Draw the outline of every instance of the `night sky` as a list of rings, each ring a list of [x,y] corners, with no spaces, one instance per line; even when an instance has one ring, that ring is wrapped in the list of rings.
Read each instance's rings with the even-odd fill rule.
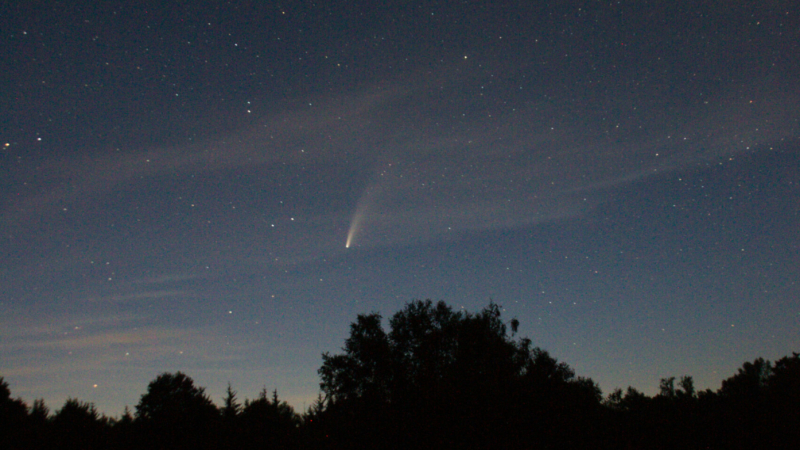
[[[653,395],[661,377],[692,375],[698,388],[715,390],[745,362],[760,356],[772,360],[800,350],[800,10],[798,1],[707,1],[678,2],[540,1],[122,2],[2,2],[0,21],[0,374],[27,403],[42,397],[53,410],[74,396],[113,416],[135,405],[151,380],[164,371],[188,373],[219,404],[229,381],[242,400],[267,387],[301,411],[317,397],[322,351],[338,353],[358,313],[381,312],[386,319],[413,299],[443,300],[455,308],[476,312],[493,300],[504,308],[504,320],[520,319],[519,333],[600,385],[605,394],[630,385]]]

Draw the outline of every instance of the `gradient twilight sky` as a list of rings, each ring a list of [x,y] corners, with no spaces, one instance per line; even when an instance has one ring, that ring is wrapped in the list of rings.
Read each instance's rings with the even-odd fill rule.
[[[475,312],[493,300],[521,322],[519,333],[600,385],[605,393],[631,385],[652,395],[662,377],[692,375],[698,388],[716,388],[744,362],[760,356],[773,360],[800,350],[800,3],[794,1],[481,2],[467,1],[195,2],[2,2],[0,15],[0,374],[27,403],[41,397],[55,410],[71,395],[112,416],[133,405],[160,372],[183,370],[219,404],[228,381],[242,398],[254,398],[264,386],[302,410],[317,396],[322,351],[339,351],[357,314],[377,311],[388,317],[413,299],[434,299]]]

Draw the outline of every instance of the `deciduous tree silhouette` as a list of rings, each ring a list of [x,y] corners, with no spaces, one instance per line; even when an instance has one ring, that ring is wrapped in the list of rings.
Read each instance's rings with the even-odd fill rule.
[[[136,420],[143,444],[155,448],[210,448],[214,447],[219,417],[219,412],[202,387],[195,387],[192,379],[181,372],[165,373],[160,375],[148,385],[147,391],[136,406]]]
[[[776,361],[772,368],[771,375],[767,382],[767,386],[769,391],[772,423],[774,430],[771,434],[773,448],[779,448],[782,442],[800,442],[800,392],[800,354],[794,352],[791,357],[784,357]]]
[[[515,338],[518,322],[501,320],[501,308],[492,303],[478,313],[457,312],[442,302],[414,301],[389,319],[390,332],[384,331],[380,314],[358,315],[340,355],[324,354],[320,370],[322,393],[301,419],[274,391],[270,397],[265,388],[257,398],[238,403],[236,393],[229,384],[220,410],[184,373],[163,373],[150,383],[136,406],[135,419],[128,409],[117,421],[100,415],[94,405],[71,398],[52,416],[41,398],[29,409],[22,400],[12,398],[8,384],[0,377],[0,449],[103,448],[126,449],[232,449],[261,448],[284,449],[405,449],[582,448],[615,449],[639,448],[656,449],[795,449],[800,436],[800,353],[779,359],[773,364],[761,358],[746,363],[715,392],[708,389],[697,392],[690,376],[662,378],[659,393],[651,398],[633,388],[615,390],[602,402],[598,386],[588,378],[577,377],[571,368],[525,338]]]
[[[321,387],[326,399],[325,410],[315,412],[318,422],[327,422],[325,436],[338,446],[349,447],[377,446],[381,448],[499,448],[530,439],[531,431],[540,444],[581,446],[590,440],[600,409],[600,390],[590,379],[574,377],[574,372],[526,339],[516,340],[509,336],[498,305],[492,303],[479,313],[455,312],[445,302],[413,301],[389,319],[390,333],[382,329],[380,314],[359,315],[345,343],[343,355],[324,354],[321,370]],[[512,319],[512,333],[520,325]]]
[[[745,362],[741,368],[739,368],[737,374],[723,381],[720,391],[720,395],[736,398],[755,398],[763,395],[772,371],[771,363],[762,358],[758,358],[752,362]]]
[[[679,383],[679,388],[677,392],[677,395],[682,398],[694,398],[696,395],[693,378],[690,376],[683,376]]]

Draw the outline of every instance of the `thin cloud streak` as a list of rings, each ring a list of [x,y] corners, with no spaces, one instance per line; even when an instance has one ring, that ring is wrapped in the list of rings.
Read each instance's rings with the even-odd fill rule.
[[[425,84],[410,89],[397,86],[357,93],[310,104],[297,102],[284,112],[263,118],[257,126],[224,139],[181,148],[155,149],[137,154],[123,152],[90,160],[62,160],[43,167],[41,184],[57,187],[41,195],[23,196],[6,210],[20,224],[34,219],[31,214],[48,214],[77,203],[88,204],[121,189],[143,189],[150,179],[167,176],[178,179],[232,169],[281,167],[302,172],[319,165],[341,164],[341,173],[334,170],[330,184],[354,171],[360,174],[363,186],[355,204],[339,207],[322,216],[305,218],[306,223],[351,223],[339,239],[354,245],[383,246],[450,238],[461,233],[520,227],[579,216],[602,202],[607,190],[705,161],[723,159],[792,136],[797,126],[783,113],[795,100],[754,84],[749,91],[761,99],[756,105],[733,94],[693,110],[675,111],[659,122],[644,116],[637,130],[635,117],[626,119],[621,127],[589,116],[581,129],[574,120],[564,120],[559,105],[535,105],[496,115],[490,120],[443,127],[431,104],[416,105],[412,99],[433,96],[433,85]],[[283,238],[297,243],[293,259],[306,259],[302,254],[337,238],[312,239],[300,232]],[[308,192],[309,199],[325,192]],[[741,129],[762,131],[741,134]]]

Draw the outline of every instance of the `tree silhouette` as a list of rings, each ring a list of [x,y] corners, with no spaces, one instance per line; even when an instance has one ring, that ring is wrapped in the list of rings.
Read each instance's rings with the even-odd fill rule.
[[[658,395],[663,398],[672,399],[676,397],[675,382],[675,376],[667,378],[661,378],[659,386],[660,391]]]
[[[55,413],[52,421],[54,442],[57,442],[60,448],[88,449],[99,448],[106,448],[108,444],[106,435],[107,431],[108,421],[100,415],[92,403],[82,402],[73,398],[68,398],[62,408]]]
[[[773,448],[780,448],[783,443],[790,442],[795,443],[800,442],[800,431],[798,425],[800,421],[800,354],[794,352],[791,357],[785,357],[777,360],[772,368],[771,376],[766,383],[769,391],[772,431],[769,435],[773,438],[771,442]]]
[[[108,448],[112,448],[116,450],[136,449],[136,427],[134,422],[134,418],[128,406],[125,406],[123,413],[118,419],[111,421],[111,428],[109,432],[109,438],[110,444]]]
[[[492,303],[478,313],[455,311],[442,302],[427,301],[412,301],[388,320],[390,330],[384,331],[379,313],[357,316],[340,355],[323,354],[320,395],[301,418],[289,404],[263,389],[257,397],[241,404],[229,383],[220,409],[182,372],[161,374],[150,383],[135,408],[135,416],[128,410],[117,420],[100,415],[93,404],[70,398],[52,415],[42,399],[35,400],[30,410],[22,400],[13,398],[7,382],[0,377],[0,449],[100,448],[129,449],[317,449],[427,449],[585,448],[710,449],[796,448],[800,435],[800,354],[795,353],[771,363],[761,358],[745,363],[716,390],[697,391],[691,376],[661,378],[659,393],[650,397],[631,387],[615,390],[603,401],[599,387],[590,379],[576,376],[574,370],[525,338],[516,338],[519,322],[501,320],[501,307]]]
[[[690,376],[683,376],[679,383],[679,390],[677,391],[677,395],[682,398],[694,398],[696,395],[693,378]]]
[[[345,355],[330,356],[327,352],[323,354],[323,365],[319,372],[322,378],[321,387],[331,400],[344,400],[370,396],[384,397],[387,393],[390,371],[389,340],[381,326],[381,318],[379,314],[374,313],[369,315],[359,315],[355,323],[351,325],[350,337],[345,341]]]
[[[19,399],[12,399],[10,389],[8,383],[0,376],[0,448],[16,448],[15,443],[19,441],[23,428],[26,424],[27,414],[27,407],[23,401]]]
[[[298,428],[300,424],[300,418],[289,404],[279,400],[276,389],[272,394],[271,398],[267,397],[267,392],[265,388],[255,400],[246,400],[239,417],[240,440],[250,447],[257,448],[269,447],[282,449],[296,446],[298,439]]]
[[[43,399],[36,399],[30,411],[29,418],[34,425],[43,425],[47,423],[50,417],[50,410],[46,405]]]
[[[753,399],[764,394],[772,369],[770,362],[762,358],[758,358],[751,363],[746,361],[735,375],[723,381],[720,391],[721,395],[734,398],[748,398]]]
[[[323,354],[323,365],[320,369],[321,387],[326,399],[325,411],[315,411],[317,431],[322,428],[333,446],[349,447],[377,446],[383,448],[425,447],[474,448],[501,448],[534,431],[540,444],[581,446],[591,438],[600,410],[600,390],[590,379],[576,378],[571,369],[525,339],[516,341],[509,336],[498,305],[491,303],[479,313],[455,312],[443,302],[434,303],[429,300],[411,302],[388,321],[391,329],[388,335],[382,328],[380,314],[359,315],[352,326],[341,355]],[[514,333],[519,324],[513,319],[510,323]]]
[[[192,379],[180,372],[174,374],[164,373],[160,375],[148,385],[147,391],[136,406],[136,419],[144,445],[153,446],[150,448],[212,448],[215,443],[215,433],[219,420],[219,412],[202,387],[195,387]]]
[[[221,410],[222,418],[229,421],[234,420],[238,415],[241,411],[241,406],[238,402],[236,397],[237,393],[232,388],[230,383],[229,383],[226,390],[226,395],[223,400],[223,406]]]

